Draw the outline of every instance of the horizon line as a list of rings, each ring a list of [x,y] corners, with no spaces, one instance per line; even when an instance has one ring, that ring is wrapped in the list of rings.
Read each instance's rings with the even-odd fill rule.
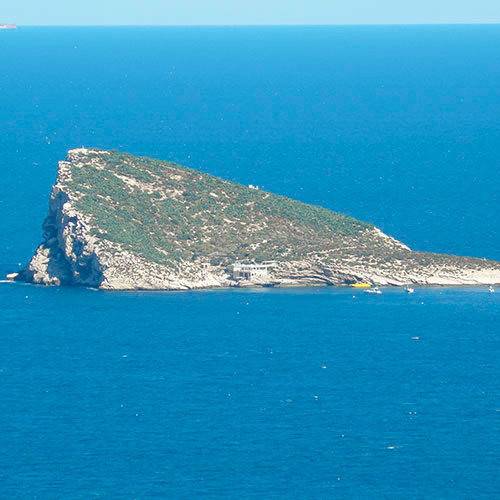
[[[402,26],[400,27],[409,26],[500,26],[500,21],[498,22],[466,22],[462,23],[456,22],[415,23],[340,23],[336,24],[324,23],[319,23],[294,24],[290,23],[274,24],[23,24],[9,23],[16,25],[17,28],[24,27],[125,27],[123,28],[132,27],[355,27]]]

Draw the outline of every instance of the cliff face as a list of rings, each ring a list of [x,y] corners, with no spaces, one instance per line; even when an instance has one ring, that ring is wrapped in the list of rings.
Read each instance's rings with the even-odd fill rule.
[[[43,225],[43,241],[25,269],[13,278],[41,284],[69,284],[111,289],[184,289],[229,286],[237,284],[230,278],[229,265],[236,261],[278,261],[272,270],[267,282],[277,285],[343,284],[360,280],[382,285],[420,285],[487,284],[500,283],[500,262],[410,251],[408,247],[383,233],[373,226],[334,212],[240,185],[170,163],[108,151],[81,148],[69,151],[66,161],[60,162],[56,182],[51,193],[48,215]]]

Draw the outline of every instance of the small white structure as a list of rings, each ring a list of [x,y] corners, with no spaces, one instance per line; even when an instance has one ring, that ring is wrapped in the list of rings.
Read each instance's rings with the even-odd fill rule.
[[[276,266],[278,262],[272,261],[266,261],[259,264],[244,264],[237,262],[231,265],[231,271],[233,279],[237,280],[258,281],[267,281],[269,277],[269,269]]]

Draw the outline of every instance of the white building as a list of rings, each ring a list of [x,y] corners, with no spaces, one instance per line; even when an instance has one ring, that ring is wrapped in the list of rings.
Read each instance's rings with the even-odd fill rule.
[[[231,265],[231,271],[233,279],[237,280],[258,281],[267,281],[269,277],[269,269],[276,266],[278,262],[272,261],[266,261],[259,264],[244,264],[237,262]]]

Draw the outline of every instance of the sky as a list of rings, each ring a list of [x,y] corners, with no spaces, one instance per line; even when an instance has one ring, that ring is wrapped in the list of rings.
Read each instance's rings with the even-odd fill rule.
[[[20,25],[260,25],[361,24],[452,24],[500,23],[500,0],[0,0],[0,23],[16,23]]]

